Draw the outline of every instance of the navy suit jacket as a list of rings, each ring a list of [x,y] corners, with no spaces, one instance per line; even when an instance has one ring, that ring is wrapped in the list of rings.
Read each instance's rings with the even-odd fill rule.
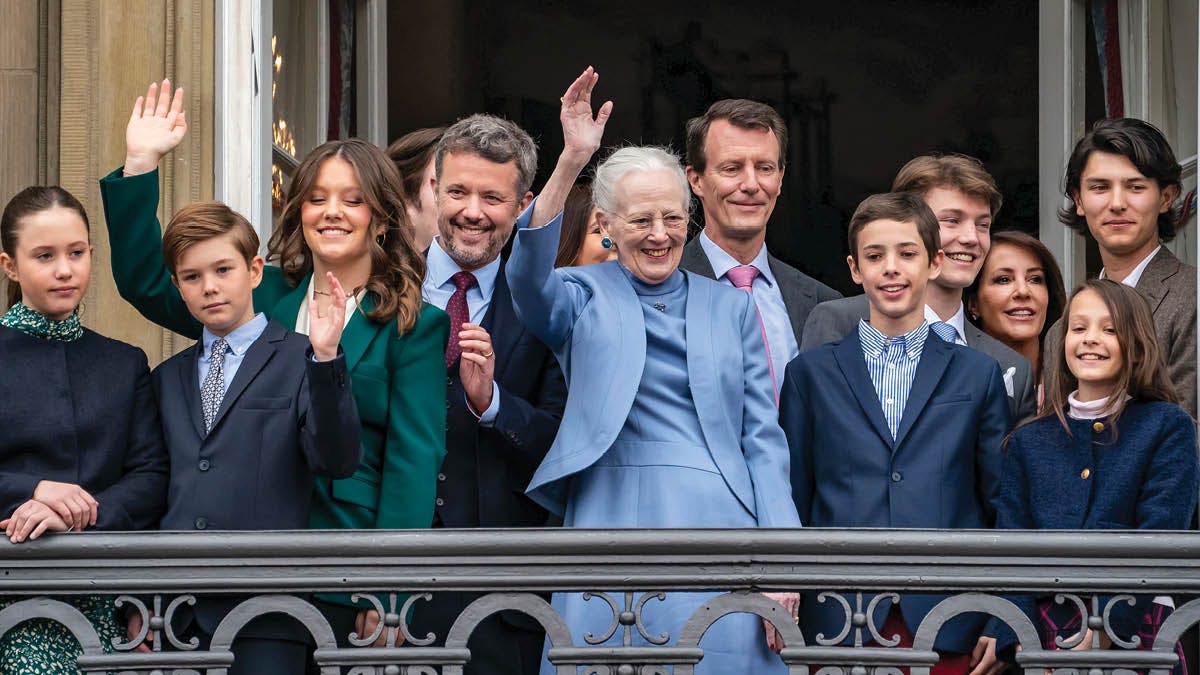
[[[1033,529],[1188,530],[1200,486],[1200,470],[1195,423],[1183,408],[1172,403],[1130,401],[1118,420],[1115,436],[1107,418],[1096,420],[1068,419],[1069,433],[1055,416],[1040,418],[1015,430],[1007,444],[1001,489],[996,502],[998,528]],[[1118,635],[1127,638],[1137,632],[1152,598],[1139,595],[1135,604],[1113,603],[1110,621]],[[1048,609],[1061,627],[1075,610],[1074,604],[1051,604]],[[989,622],[988,632],[999,637],[1001,645],[1015,638],[1009,629],[996,620]],[[1032,596],[1011,597],[1038,626]],[[1104,597],[1100,610],[1108,603]]]
[[[72,342],[45,340],[0,325],[0,363],[4,372],[0,382],[0,520],[8,518],[17,507],[29,500],[41,479],[78,484],[99,501],[96,530],[139,530],[154,527],[162,513],[167,485],[167,457],[160,432],[146,356],[140,349],[85,329],[82,337]]]
[[[994,521],[990,503],[999,488],[1002,440],[1010,427],[1007,397],[999,367],[994,359],[976,351],[944,342],[931,331],[924,347],[895,440],[891,434],[869,374],[856,328],[842,340],[802,353],[788,365],[781,393],[780,419],[791,449],[791,480],[794,499],[803,525],[813,527],[937,528],[988,528]],[[841,606],[832,601],[821,604],[811,592],[802,603],[801,624],[806,635],[839,635],[845,619]],[[943,651],[967,652],[974,646],[986,616],[964,615],[950,622],[940,633],[935,646]],[[902,596],[900,602],[905,622],[913,632],[930,609],[945,596]],[[875,626],[881,628],[892,603],[882,598],[874,614]]]
[[[566,385],[558,363],[551,351],[529,331],[516,314],[503,267],[497,274],[490,304],[481,324],[491,337],[495,360],[494,375],[499,391],[499,411],[492,427],[481,427],[475,415],[469,410],[455,363],[448,374],[447,413],[447,454],[438,478],[436,514],[447,528],[545,526],[549,518],[546,511],[523,493],[556,436],[566,399]]]
[[[307,529],[316,474],[337,478],[348,478],[358,468],[361,456],[359,417],[343,355],[329,362],[313,362],[308,339],[271,320],[260,337],[250,346],[224,397],[210,431],[205,433],[201,406],[197,361],[203,348],[199,342],[164,362],[153,373],[152,379],[159,403],[162,426],[171,464],[167,511],[162,520],[162,530],[252,530]],[[229,608],[230,602],[201,602],[194,611],[201,628],[211,633]],[[256,625],[262,618],[248,625],[247,632],[262,637],[278,637],[280,632]]]

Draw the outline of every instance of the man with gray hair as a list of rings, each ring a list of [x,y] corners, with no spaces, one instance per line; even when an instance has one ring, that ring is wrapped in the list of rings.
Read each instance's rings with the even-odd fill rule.
[[[565,382],[555,358],[546,346],[529,334],[516,315],[503,270],[502,251],[522,210],[531,202],[538,150],[529,135],[516,124],[495,116],[476,114],[459,121],[445,131],[435,151],[433,184],[438,212],[438,234],[426,253],[427,269],[423,284],[423,299],[449,313],[452,326],[446,352],[448,375],[446,457],[439,475],[433,527],[457,528],[547,526],[548,513],[523,494],[556,434],[566,398]],[[470,675],[523,675],[537,673],[544,635],[537,623],[520,613],[504,612],[482,621],[468,644],[472,654],[464,672]],[[439,591],[430,602],[416,602],[412,633],[422,636],[432,631],[441,642],[456,618],[479,594]],[[462,343],[482,345],[482,361],[463,357]]]

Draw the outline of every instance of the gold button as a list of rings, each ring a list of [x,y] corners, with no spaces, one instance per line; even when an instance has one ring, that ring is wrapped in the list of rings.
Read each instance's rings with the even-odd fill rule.
[[[1100,422],[1095,422],[1093,425],[1093,429],[1095,433],[1100,433],[1104,431],[1105,427],[1104,423]]]
[[[1080,475],[1082,479],[1086,479],[1089,478],[1090,474],[1091,474],[1090,469],[1086,468],[1081,471]]]

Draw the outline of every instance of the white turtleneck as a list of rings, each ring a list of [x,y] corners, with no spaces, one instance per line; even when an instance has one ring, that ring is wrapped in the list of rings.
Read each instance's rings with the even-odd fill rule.
[[[1071,419],[1086,420],[1108,417],[1112,411],[1109,402],[1110,396],[1091,401],[1083,402],[1077,398],[1078,390],[1077,390],[1069,394],[1068,399],[1069,408],[1068,415]],[[1133,397],[1125,393],[1122,403],[1126,402]]]

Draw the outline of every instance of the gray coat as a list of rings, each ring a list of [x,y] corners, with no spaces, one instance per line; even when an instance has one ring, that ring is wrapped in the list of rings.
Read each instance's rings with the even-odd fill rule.
[[[819,304],[842,297],[840,293],[772,256],[768,252],[768,262],[772,273],[776,278],[792,327],[794,336],[799,345],[809,313]],[[683,249],[680,268],[714,280],[715,274],[711,264],[698,239],[694,237]]]
[[[1031,363],[1018,353],[985,333],[967,321],[964,327],[967,346],[989,355],[997,361],[1003,374],[1013,369],[1012,382],[1013,394],[1009,396],[1009,406],[1013,421],[1017,422],[1036,414],[1037,404]],[[865,294],[853,297],[822,303],[811,312],[800,345],[801,352],[841,339],[854,330],[860,319],[869,319],[869,305]]]
[[[1172,382],[1175,386],[1181,406],[1195,419],[1197,412],[1197,348],[1196,333],[1197,311],[1197,268],[1181,261],[1164,246],[1147,265],[1135,288],[1147,299],[1151,309],[1157,334]],[[1049,363],[1056,359],[1062,342],[1062,319],[1047,333],[1042,361]]]

